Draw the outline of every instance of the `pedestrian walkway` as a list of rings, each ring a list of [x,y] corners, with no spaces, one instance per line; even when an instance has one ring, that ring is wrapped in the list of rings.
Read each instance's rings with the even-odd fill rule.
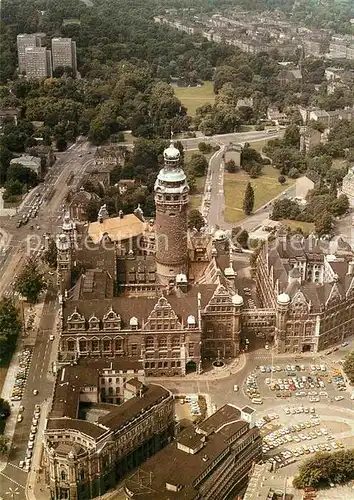
[[[186,382],[191,381],[208,381],[217,380],[229,377],[243,370],[246,365],[246,355],[241,353],[240,357],[233,360],[229,363],[225,363],[224,367],[216,368],[212,368],[207,370],[200,374],[193,372],[181,377],[174,376],[173,378],[169,377],[168,378],[169,380]],[[150,382],[165,380],[167,377],[149,377],[146,379]]]
[[[12,357],[1,392],[1,397],[11,403],[11,413],[6,422],[4,434],[8,439],[8,450],[10,451],[16,426],[21,401],[11,402],[11,398],[12,390],[14,386],[17,374],[19,370],[20,354],[24,346],[33,346],[36,340],[40,317],[41,316],[44,304],[44,299],[42,303],[38,304],[32,308],[32,307],[27,311],[34,316],[32,329],[28,331],[28,335],[19,337],[16,350]],[[8,456],[3,456],[0,460],[0,472],[4,470],[7,464]],[[25,325],[26,323],[26,316],[25,318]]]
[[[1,393],[1,397],[6,400],[10,402],[11,400],[11,395],[14,384],[15,383],[16,375],[19,369],[19,359],[20,349],[18,348],[15,352],[8,368],[6,376]],[[8,450],[10,451],[19,411],[20,402],[11,402],[11,415],[7,418],[4,433],[8,440]],[[3,456],[0,460],[0,472],[4,470],[7,464],[8,456]]]

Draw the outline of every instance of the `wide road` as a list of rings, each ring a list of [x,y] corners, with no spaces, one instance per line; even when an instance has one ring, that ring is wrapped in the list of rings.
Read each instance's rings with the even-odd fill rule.
[[[201,142],[208,142],[217,144],[222,145],[226,145],[232,143],[238,143],[240,144],[248,142],[273,139],[273,138],[280,137],[284,132],[275,130],[273,131],[254,131],[242,132],[223,134],[218,134],[211,136],[206,136],[200,135],[195,138],[188,138],[180,139],[185,149],[190,150],[194,150],[198,149],[198,144]]]
[[[61,222],[64,208],[63,203],[70,189],[79,184],[87,168],[94,163],[93,152],[95,148],[90,146],[87,142],[78,142],[65,152],[56,154],[58,158],[55,164],[49,171],[44,182],[32,191],[18,211],[17,216],[0,216],[0,231],[3,237],[0,241],[0,296],[10,290],[15,268],[17,272],[31,251],[39,250],[45,243],[44,235],[47,231],[52,234],[56,233]],[[20,227],[16,227],[18,221],[31,211],[32,207],[40,201],[41,203],[37,216],[30,219],[28,223]],[[6,239],[6,244],[3,243]]]
[[[33,353],[28,377],[21,403],[24,406],[23,419],[22,423],[17,423],[7,466],[0,474],[0,495],[8,499],[7,493],[10,488],[18,488],[19,495],[15,497],[21,500],[25,498],[25,487],[27,479],[27,474],[18,467],[20,461],[24,460],[27,448],[34,410],[35,403],[42,406],[45,400],[51,397],[53,386],[53,377],[49,374],[53,346],[53,342],[49,340],[49,336],[53,333],[54,324],[56,316],[56,290],[49,290],[45,301],[36,342],[33,348]],[[37,432],[35,447],[39,445],[38,441],[42,439],[41,433]],[[38,390],[38,395],[34,396],[33,392],[34,388]],[[18,407],[17,402],[14,406]]]
[[[264,132],[251,132],[253,133],[231,134],[217,136],[213,136],[213,140],[218,142],[222,148],[210,158],[206,183],[206,188],[202,210],[207,221],[207,225],[211,230],[217,226],[221,227],[224,229],[230,229],[238,224],[226,222],[224,218],[225,208],[224,183],[224,162],[222,157],[225,150],[225,146],[231,142],[250,142],[252,147],[252,142],[270,138],[279,137],[281,133],[275,132],[270,135]],[[270,207],[265,206],[259,209],[250,217],[241,222],[242,226],[249,231],[261,225],[264,220],[268,218],[271,212]],[[295,196],[295,186],[277,197],[290,197]],[[206,207],[205,199],[210,197],[210,207]]]

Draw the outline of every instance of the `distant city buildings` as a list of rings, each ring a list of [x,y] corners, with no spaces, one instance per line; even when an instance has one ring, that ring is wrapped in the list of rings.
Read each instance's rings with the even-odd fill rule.
[[[68,38],[52,38],[52,51],[46,48],[41,46],[41,39],[44,34],[36,33],[34,34],[18,34],[17,39],[18,65],[20,74],[25,73],[27,78],[32,79],[37,79],[51,77],[54,70],[59,67],[68,68],[72,68],[73,76],[76,76],[77,69],[76,52],[76,42]]]
[[[350,36],[333,35],[329,29],[308,29],[290,22],[283,16],[279,15],[275,18],[267,12],[258,13],[254,12],[230,12],[228,18],[218,14],[214,14],[210,18],[196,15],[195,10],[189,9],[189,17],[185,9],[181,15],[182,19],[178,17],[180,11],[175,10],[171,11],[166,10],[164,15],[155,16],[154,21],[159,24],[167,25],[191,35],[200,34],[210,41],[236,46],[245,52],[254,54],[276,50],[281,54],[285,55],[295,53],[300,47],[305,57],[326,57],[336,59],[354,59],[354,42]]]

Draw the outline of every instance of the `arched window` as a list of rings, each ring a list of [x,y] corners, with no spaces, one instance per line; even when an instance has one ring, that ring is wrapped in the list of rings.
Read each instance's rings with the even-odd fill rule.
[[[66,481],[66,477],[67,477],[65,470],[61,470],[60,474],[60,478],[62,481]]]

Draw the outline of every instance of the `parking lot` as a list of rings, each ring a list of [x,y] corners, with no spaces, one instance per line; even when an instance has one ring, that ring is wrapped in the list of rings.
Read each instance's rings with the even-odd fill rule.
[[[28,375],[29,369],[30,364],[32,356],[32,351],[28,349],[22,351],[19,355],[19,367],[16,376],[14,385],[11,394],[11,401],[21,401],[23,393],[26,383]],[[23,420],[21,418],[19,421]]]
[[[318,364],[274,365],[260,366],[249,375],[246,380],[244,386],[244,392],[249,398],[252,404],[262,404],[265,399],[273,398],[281,400],[287,400],[293,403],[297,402],[311,404],[323,402],[332,403],[338,403],[342,401],[348,405],[348,403],[352,404],[354,396],[350,394],[350,388],[343,375],[339,364],[335,365],[332,363],[322,362]]]

